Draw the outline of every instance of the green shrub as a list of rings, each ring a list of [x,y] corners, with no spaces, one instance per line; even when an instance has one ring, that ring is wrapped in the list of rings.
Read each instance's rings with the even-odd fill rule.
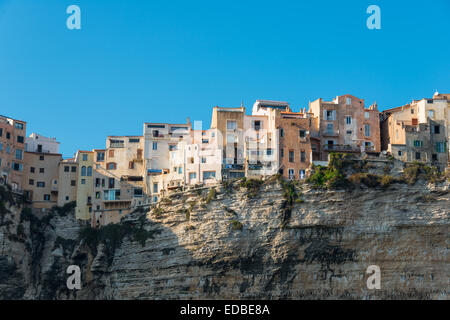
[[[239,182],[239,186],[242,188],[248,189],[247,190],[247,196],[250,198],[255,197],[257,196],[261,186],[263,183],[263,181],[259,179],[255,179],[251,178],[252,179],[246,179],[245,177]]]
[[[208,204],[214,199],[216,198],[216,192],[215,188],[211,188],[209,191],[209,192],[205,200],[205,203]]]
[[[236,220],[232,220],[231,223],[232,229],[235,230],[242,230],[243,228],[243,224],[240,222]]]

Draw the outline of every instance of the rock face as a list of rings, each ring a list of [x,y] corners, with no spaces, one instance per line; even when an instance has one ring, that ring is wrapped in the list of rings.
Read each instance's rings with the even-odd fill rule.
[[[2,218],[12,223],[0,225],[0,299],[235,299],[449,299],[449,197],[448,182],[432,186],[420,181],[413,185],[393,184],[386,188],[356,188],[352,190],[315,190],[306,185],[286,185],[274,178],[258,186],[240,187],[238,183],[217,187],[214,192],[210,190],[194,191],[173,195],[156,208],[148,212],[135,212],[123,218],[121,224],[145,230],[147,236],[142,240],[126,235],[113,245],[111,241],[90,242],[89,238],[77,239],[82,226],[69,214],[40,220],[39,229],[29,227],[34,221],[20,221],[20,209],[9,205]],[[82,272],[82,289],[73,291],[66,288],[66,267],[73,264],[80,265]],[[368,290],[366,283],[369,276],[366,271],[370,265],[378,265],[381,271],[381,290]],[[21,223],[25,228],[23,239],[18,236],[17,227]]]

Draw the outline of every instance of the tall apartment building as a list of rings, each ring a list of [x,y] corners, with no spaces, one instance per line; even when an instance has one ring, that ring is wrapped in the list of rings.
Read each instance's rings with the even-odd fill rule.
[[[432,99],[427,99],[415,100],[408,104],[400,107],[384,110],[381,115],[381,138],[382,150],[388,151],[396,158],[405,162],[409,162],[418,161],[437,166],[443,169],[447,166],[449,157],[448,149],[449,129],[449,113],[450,108],[445,95],[435,94]]]
[[[53,138],[49,138],[33,133],[26,139],[26,150],[24,154],[24,159],[23,188],[26,199],[31,202],[33,207],[47,209],[57,205],[59,188],[58,182],[59,170],[59,164],[63,157],[59,152],[59,143]]]
[[[143,156],[144,140],[143,136],[108,136],[105,150],[99,149],[94,150],[94,188],[92,224],[95,226],[118,222],[126,214],[138,205],[143,204],[144,200],[144,160]]]
[[[77,197],[78,168],[78,164],[75,159],[64,159],[59,162],[58,167],[58,190],[57,205],[61,207],[70,202],[76,201]]]
[[[222,179],[239,178],[245,176],[245,164],[244,141],[244,123],[245,109],[242,105],[240,108],[226,108],[215,106],[213,110],[211,125],[211,129],[216,130],[217,136],[216,138],[218,146],[222,151],[222,168],[221,173]]]
[[[182,152],[185,150],[177,145],[182,141],[189,141],[191,126],[188,119],[187,124],[148,123],[144,123],[144,166],[145,170],[144,177],[145,186],[144,191],[150,198],[151,202],[155,202],[159,201],[163,191],[166,190],[168,185],[174,187],[184,187],[185,182],[184,165],[184,156],[179,155],[180,158],[173,156],[178,152]]]
[[[265,141],[266,154],[267,163],[264,167],[269,168],[263,173],[267,175],[279,173],[286,178],[291,179],[301,179],[305,178],[306,170],[310,165],[312,158],[310,135],[311,121],[311,114],[306,114],[306,112],[293,112],[287,102],[262,100],[257,100],[254,105],[252,111],[252,115],[265,115],[267,123],[267,133],[262,136]]]
[[[191,130],[191,134],[188,143],[185,144],[184,149],[185,177],[186,185],[194,186],[200,184],[212,184],[216,183],[222,179],[221,175],[222,171],[222,150],[219,146],[217,139],[220,135],[217,129],[202,130],[202,125],[200,121],[194,123],[194,130]]]
[[[75,210],[76,218],[81,220],[90,221],[93,210],[93,184],[94,156],[94,151],[78,151],[75,157],[75,161],[78,165],[78,171],[76,184],[77,188],[76,199],[76,206]]]
[[[319,121],[312,121],[311,137],[320,140],[320,145],[319,156],[321,160],[327,160],[329,152],[380,152],[380,136],[379,113],[376,103],[368,108],[365,108],[363,100],[348,94],[342,96],[338,96],[330,102],[325,101],[320,98],[315,101],[310,103],[309,110]]]
[[[22,183],[23,179],[24,163],[25,140],[26,132],[26,122],[3,116],[0,116],[0,184],[7,184],[12,187],[13,191],[22,193],[23,189]]]

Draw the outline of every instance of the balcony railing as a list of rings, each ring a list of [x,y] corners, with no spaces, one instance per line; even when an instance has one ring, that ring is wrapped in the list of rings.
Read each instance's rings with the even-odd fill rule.
[[[322,131],[322,136],[339,136],[339,130],[332,130],[334,131],[329,130],[326,130]]]
[[[348,145],[329,144],[327,144],[323,146],[323,150],[328,151],[342,151],[355,152],[359,152],[360,150],[360,148],[356,146]]]

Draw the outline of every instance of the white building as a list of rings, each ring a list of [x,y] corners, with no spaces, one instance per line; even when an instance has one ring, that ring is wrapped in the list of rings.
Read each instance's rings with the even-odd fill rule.
[[[34,133],[33,133],[28,137],[26,137],[26,150],[24,151],[30,152],[47,153],[58,154],[59,152],[59,147],[60,143],[55,139],[57,138],[51,138],[47,137]]]

